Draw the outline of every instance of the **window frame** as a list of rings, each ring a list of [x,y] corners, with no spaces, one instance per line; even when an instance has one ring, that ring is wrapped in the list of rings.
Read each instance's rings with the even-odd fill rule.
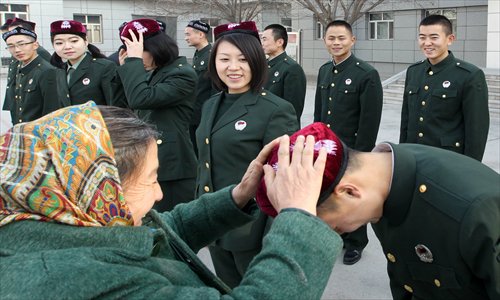
[[[29,20],[29,4],[17,4],[1,3],[1,5],[3,5],[8,9],[6,10],[1,10],[0,13],[0,25],[2,25],[7,21],[5,20],[13,18],[15,17],[20,18],[25,20]],[[12,6],[24,6],[25,10],[25,11],[12,10]]]
[[[430,15],[436,14],[445,16],[449,19],[452,24],[452,29],[453,33],[455,36],[455,38],[457,38],[457,34],[458,18],[457,8],[441,8],[439,9],[428,9],[424,10],[424,18]],[[455,16],[454,18],[450,18],[450,17],[445,15],[444,11],[453,11]]]
[[[368,34],[369,40],[394,40],[394,12],[375,12],[368,14]],[[379,37],[379,25],[382,26],[383,24],[387,24],[387,33],[385,37]],[[372,21],[372,16],[376,15],[380,15],[382,17],[377,20],[373,19]],[[385,16],[391,14],[390,18],[385,18]]]
[[[73,19],[79,21],[77,20],[81,20],[82,16],[85,22],[78,21],[80,22],[86,27],[87,31],[87,39],[89,43],[94,44],[102,44],[104,43],[103,34],[102,19],[102,15],[96,14],[73,14]],[[89,17],[98,17],[99,19],[99,23],[89,22]],[[96,41],[96,38],[95,33],[98,32],[100,41]],[[98,26],[98,29],[95,29],[96,26]]]
[[[325,29],[323,25],[318,19],[319,18],[315,17],[313,18],[314,22],[313,24],[314,38],[316,40],[322,40],[324,39]]]

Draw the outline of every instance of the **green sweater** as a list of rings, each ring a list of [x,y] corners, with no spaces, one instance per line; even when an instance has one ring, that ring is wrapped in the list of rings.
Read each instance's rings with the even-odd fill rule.
[[[159,214],[153,210],[144,220],[145,227],[79,227],[34,221],[19,221],[0,228],[0,289],[2,298],[13,299],[80,299],[84,298],[129,299],[244,299],[319,299],[327,283],[337,255],[342,246],[341,238],[319,219],[298,210],[284,210],[276,219],[265,239],[262,251],[252,262],[241,284],[231,291],[201,263],[195,254],[198,250],[231,229],[248,222],[252,217],[236,207],[230,195],[231,188],[226,188],[186,204],[178,205],[173,211]]]

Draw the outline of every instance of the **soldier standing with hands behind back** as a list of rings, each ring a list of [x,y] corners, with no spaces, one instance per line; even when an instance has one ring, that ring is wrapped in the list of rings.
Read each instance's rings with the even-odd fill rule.
[[[455,38],[452,32],[452,24],[446,17],[439,15],[430,15],[421,21],[419,28],[419,34],[418,41],[420,48],[427,59],[421,61],[409,67],[406,74],[405,89],[401,116],[400,143],[413,143],[429,145],[449,150],[469,156],[480,161],[484,153],[489,127],[488,92],[484,74],[480,69],[471,64],[455,58],[452,52],[448,50]]]
[[[351,51],[356,39],[352,32],[351,25],[343,20],[336,20],[327,25],[325,35],[325,46],[332,56],[332,61],[325,64],[320,68],[318,77],[315,102],[314,121],[326,123],[329,128],[336,133],[348,147],[361,151],[370,151],[375,145],[381,117],[383,94],[379,74],[373,67],[353,55]],[[362,252],[368,241],[366,230],[366,224],[357,230],[344,236],[345,251],[343,263],[349,265],[356,263],[361,257]]]

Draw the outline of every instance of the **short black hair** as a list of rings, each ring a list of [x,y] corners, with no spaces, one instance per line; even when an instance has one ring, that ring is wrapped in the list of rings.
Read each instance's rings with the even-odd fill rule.
[[[346,21],[344,20],[334,20],[327,24],[327,25],[325,28],[325,34],[330,27],[339,26],[344,27],[349,31],[352,36],[353,34],[352,26]]]
[[[230,43],[239,49],[249,64],[252,75],[250,83],[250,89],[254,92],[259,92],[267,81],[267,62],[260,40],[250,34],[238,32],[221,35],[216,41],[213,46],[209,60],[208,71],[213,82],[219,90],[228,92],[228,87],[218,76],[216,68],[216,56],[220,44],[225,41]]]
[[[287,49],[286,48],[288,41],[288,35],[285,27],[279,24],[271,24],[267,26],[266,26],[264,30],[266,30],[271,29],[273,34],[274,40],[283,39],[283,49]]]
[[[452,24],[450,20],[446,17],[442,15],[430,15],[421,20],[419,27],[420,29],[420,26],[441,25],[442,26],[444,31],[447,36],[452,34],[453,33]]]
[[[159,33],[144,40],[144,50],[150,53],[156,66],[160,68],[167,65],[171,63],[179,57],[179,51],[177,43],[169,36],[163,32],[159,32]]]

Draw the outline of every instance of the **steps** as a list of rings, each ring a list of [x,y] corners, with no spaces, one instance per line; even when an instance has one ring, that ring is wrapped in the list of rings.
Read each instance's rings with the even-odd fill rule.
[[[498,118],[500,117],[500,75],[494,75],[489,74],[485,75],[488,88],[489,100],[489,104],[490,116]],[[398,79],[393,79],[392,82],[388,83],[383,87],[384,93],[384,103],[391,104],[401,104],[403,100],[403,96],[405,76],[404,72],[401,72]]]

